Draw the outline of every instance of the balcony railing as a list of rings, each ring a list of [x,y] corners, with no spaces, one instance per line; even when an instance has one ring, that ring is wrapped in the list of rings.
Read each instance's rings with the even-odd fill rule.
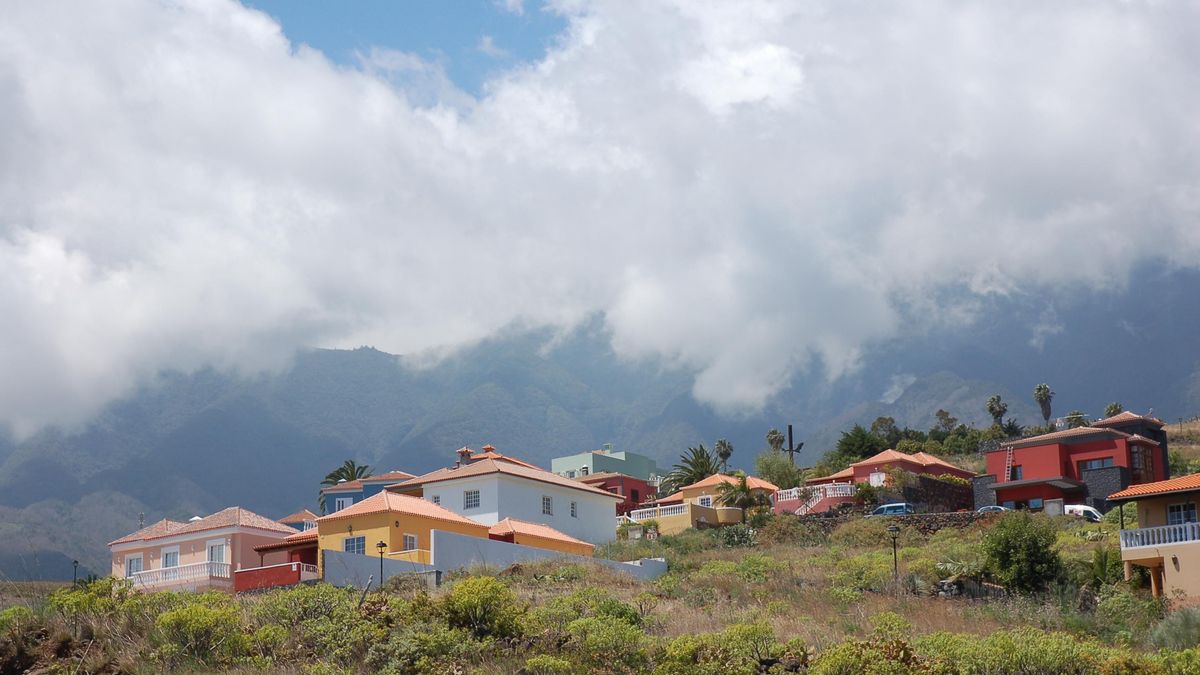
[[[130,575],[130,579],[136,588],[153,588],[181,584],[186,584],[215,579],[226,581],[231,579],[230,563],[203,562],[179,566],[147,570]]]
[[[1200,541],[1200,523],[1185,523],[1181,524],[1126,530],[1121,530],[1120,535],[1121,548],[1125,549],[1175,544]]]
[[[660,518],[680,515],[684,515],[688,513],[688,504],[680,504],[662,507],[656,507],[632,511],[627,515],[632,521],[639,522]]]
[[[788,510],[799,515],[804,515],[824,499],[836,497],[853,497],[857,491],[857,486],[852,483],[831,483],[783,490],[776,493],[775,500],[777,504],[788,501],[797,501],[804,498],[804,503],[794,508],[787,506]]]

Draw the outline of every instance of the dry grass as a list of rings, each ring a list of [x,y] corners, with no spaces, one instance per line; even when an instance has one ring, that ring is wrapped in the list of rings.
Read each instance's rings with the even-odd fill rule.
[[[0,580],[0,610],[13,606],[40,607],[55,589],[70,585],[62,582],[28,581],[16,581]]]
[[[1178,422],[1167,424],[1165,428],[1168,435],[1168,444],[1171,452],[1178,452],[1186,458],[1193,461],[1200,460],[1200,419],[1184,422],[1181,426]]]

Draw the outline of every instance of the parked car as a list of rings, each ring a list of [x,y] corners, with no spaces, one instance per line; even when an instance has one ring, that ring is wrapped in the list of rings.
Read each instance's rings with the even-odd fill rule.
[[[986,505],[977,509],[977,513],[999,513],[1008,511],[1012,509],[999,505]]]
[[[1102,515],[1098,510],[1090,506],[1077,504],[1075,505],[1064,505],[1063,509],[1065,514],[1077,517],[1081,517],[1091,522],[1101,522]]]
[[[876,516],[889,516],[906,515],[915,513],[914,507],[908,503],[892,503],[879,506],[870,513],[867,517]]]

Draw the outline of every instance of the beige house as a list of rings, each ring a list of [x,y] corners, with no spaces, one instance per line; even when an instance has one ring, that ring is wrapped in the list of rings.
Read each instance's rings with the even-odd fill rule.
[[[1169,597],[1181,593],[1194,598],[1200,596],[1200,523],[1197,516],[1197,507],[1200,502],[1200,473],[1167,480],[1135,485],[1109,496],[1108,500],[1120,506],[1123,521],[1129,502],[1136,501],[1138,529],[1124,529],[1124,522],[1120,533],[1121,553],[1127,580],[1131,575],[1133,564],[1149,568],[1152,593],[1157,597],[1165,595]]]
[[[736,484],[739,479],[735,476],[716,474],[695,483],[681,488],[678,492],[657,501],[656,506],[632,511],[627,516],[630,521],[639,523],[652,520],[657,523],[659,534],[674,534],[693,527],[717,527],[742,523],[742,509],[720,505],[720,486],[724,484]],[[761,495],[769,501],[779,490],[775,485],[755,477],[747,477],[747,484],[752,493]]]
[[[279,541],[297,532],[293,528],[239,507],[231,507],[202,518],[197,517],[188,522],[180,522],[163,519],[110,543],[113,576],[130,579],[135,589],[189,591],[223,590],[233,592],[233,572],[240,569],[288,562],[287,550],[260,555],[253,547]]]

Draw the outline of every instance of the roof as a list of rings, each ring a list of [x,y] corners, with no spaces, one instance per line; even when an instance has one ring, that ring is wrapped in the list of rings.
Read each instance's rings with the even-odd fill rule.
[[[384,491],[336,512],[316,519],[318,524],[376,513],[393,512],[463,524],[484,526],[477,522],[455,513],[441,506],[421,498]]]
[[[535,465],[525,462],[514,457],[505,455],[497,452],[493,445],[484,445],[479,453],[473,453],[469,456],[468,461],[472,462],[484,459],[488,459],[499,460],[513,463],[528,468],[541,469]]]
[[[382,482],[387,481],[392,482],[409,479],[415,477],[415,475],[404,471],[393,470],[391,471],[362,478],[361,482]]]
[[[1091,423],[1091,427],[1102,427],[1113,426],[1137,422],[1144,422],[1161,429],[1164,425],[1164,421],[1148,415],[1141,415],[1128,411],[1124,411],[1113,416]]]
[[[735,484],[740,481],[740,477],[723,474],[714,474],[706,478],[690,485],[684,486],[680,489],[681,491],[695,488],[710,487],[714,487],[720,484]],[[778,487],[767,481],[751,476],[746,476],[748,486],[752,489],[760,489],[772,491],[778,491]]]
[[[301,546],[306,546],[309,544],[316,545],[318,538],[318,531],[315,529],[311,529],[301,532],[297,532],[279,541],[264,544],[253,547],[253,550],[261,552],[265,551],[285,549]]]
[[[1200,473],[1196,473],[1161,481],[1134,485],[1108,496],[1109,500],[1118,501],[1150,496],[1180,492],[1200,491]]]
[[[186,534],[228,527],[243,527],[282,533],[295,533],[293,528],[240,507],[229,507],[201,519],[184,523],[166,520],[160,521],[138,531],[114,541],[110,545]]]
[[[618,478],[626,478],[636,480],[642,482],[649,482],[644,479],[617,472],[600,472],[584,476],[577,476],[574,480],[581,482],[590,483],[596,481]]]
[[[806,480],[806,483],[814,483],[820,481],[843,479],[853,479],[854,475],[853,467],[847,467],[847,468],[827,476],[811,478]]]
[[[388,487],[388,488],[401,490],[418,487],[427,484],[463,478],[483,476],[497,473],[547,483],[620,500],[624,498],[609,492],[524,463],[515,463],[506,459],[485,458],[459,467],[440,469],[426,474]]]
[[[914,455],[899,452],[893,449],[886,449],[869,458],[852,463],[851,467],[871,465],[884,462],[903,461],[923,465],[926,464]]]
[[[854,475],[854,467],[867,466],[891,462],[906,462],[924,467],[934,467],[974,475],[971,471],[961,468],[933,455],[921,451],[910,454],[903,453],[892,449],[887,449],[869,458],[853,463],[847,468],[830,475],[807,480],[808,483],[841,479],[852,479]]]
[[[1084,426],[1047,433],[1015,440],[1001,444],[996,451],[1005,450],[1010,447],[1014,448],[1038,445],[1094,435],[1103,435],[1112,438],[1129,438],[1130,434],[1113,429]]]
[[[302,510],[284,517],[276,521],[285,524],[302,523],[308,521],[314,521],[318,516],[314,513],[306,509]]]
[[[992,483],[988,485],[988,489],[997,490],[1026,486],[1047,484],[1060,489],[1071,490],[1086,487],[1084,482],[1065,476],[1054,476],[1056,477],[1034,478]]]
[[[683,499],[683,492],[676,492],[664,498],[653,500],[657,504],[676,502],[681,502]]]
[[[933,466],[941,467],[971,474],[975,473],[957,466],[933,455],[921,451],[913,454],[912,456],[919,459],[926,467]]]
[[[392,483],[404,481],[415,477],[415,475],[407,472],[393,470],[385,473],[368,476],[357,479],[347,481],[343,480],[334,485],[321,488],[320,492],[361,491],[366,483]]]
[[[363,487],[363,483],[362,479],[354,479],[356,480],[347,481],[343,480],[334,485],[322,487],[320,492],[324,493],[328,492],[349,491],[361,491]]]
[[[492,535],[520,534],[570,543],[592,547],[591,543],[577,539],[546,525],[510,518],[505,518],[491,527],[488,533]]]

